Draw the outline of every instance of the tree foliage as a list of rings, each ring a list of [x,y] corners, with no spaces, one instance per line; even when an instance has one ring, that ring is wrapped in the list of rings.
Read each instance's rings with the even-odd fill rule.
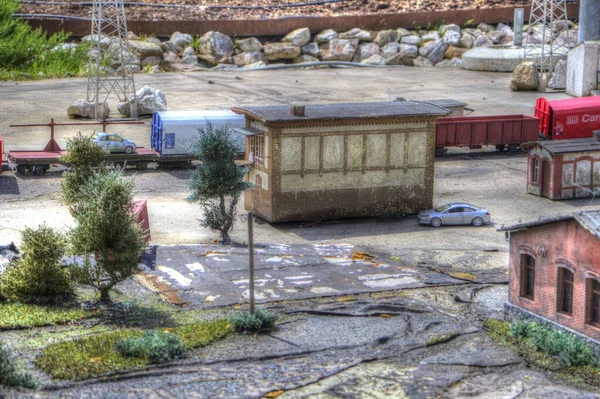
[[[91,178],[83,185],[73,209],[76,226],[71,232],[71,242],[74,253],[86,256],[85,264],[77,271],[77,280],[82,283],[93,287],[100,291],[102,301],[110,302],[109,290],[115,285],[133,275],[137,270],[138,259],[145,247],[144,233],[132,213],[133,183],[124,179],[122,170],[114,170],[102,173],[93,171]],[[90,254],[94,255],[94,262],[90,258]]]
[[[71,166],[71,170],[63,174],[64,179],[61,183],[62,195],[62,200],[70,209],[72,214],[75,204],[79,201],[81,189],[91,177],[95,171],[104,171],[106,154],[104,150],[92,141],[90,136],[85,136],[80,132],[74,137],[67,140],[67,154],[60,159]]]
[[[235,144],[229,134],[229,130],[227,126],[216,127],[209,123],[205,126],[198,129],[200,135],[191,152],[202,162],[192,174],[190,181],[190,186],[192,193],[189,197],[189,201],[201,203],[204,211],[204,217],[201,221],[201,225],[219,232],[223,243],[227,244],[231,242],[229,235],[234,223],[236,211],[236,207],[242,192],[250,188],[251,184],[242,180],[247,170],[234,163],[238,151]]]
[[[41,225],[36,229],[26,228],[22,234],[21,257],[9,265],[0,278],[0,291],[6,299],[17,302],[39,304],[56,304],[74,296],[74,287],[69,270],[61,265],[61,259],[65,255],[67,246],[66,236],[46,225]]]

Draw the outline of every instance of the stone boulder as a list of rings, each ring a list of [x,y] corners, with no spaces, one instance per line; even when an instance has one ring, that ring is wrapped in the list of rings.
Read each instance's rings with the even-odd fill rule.
[[[195,52],[194,48],[190,47],[186,47],[183,51],[182,58],[183,63],[191,65],[193,65],[197,64],[198,60],[198,58],[195,54]]]
[[[182,48],[184,48],[188,46],[192,43],[193,39],[192,35],[191,34],[181,33],[177,31],[176,30],[171,36],[169,41],[173,43]]]
[[[407,56],[411,58],[416,58],[418,55],[418,47],[413,45],[404,44],[400,44],[398,51],[398,53],[404,56]]]
[[[479,23],[481,24],[477,25],[477,29],[481,30],[483,32],[490,32],[494,30],[495,29],[494,26],[484,23]]]
[[[167,52],[170,51],[176,53],[177,55],[181,55],[183,51],[184,47],[179,47],[176,43],[169,41],[167,41],[160,44],[161,48],[163,52]]]
[[[167,102],[164,94],[160,90],[147,86],[143,86],[137,93],[137,110],[138,116],[147,115],[152,115],[154,112],[167,110]],[[132,105],[136,99],[130,99],[129,101],[118,104],[117,109],[123,116],[129,117],[130,115],[131,103]]]
[[[459,47],[449,46],[444,55],[445,58],[451,60],[454,58],[461,58],[463,53],[467,51],[468,51],[468,49]]]
[[[309,28],[301,28],[293,31],[288,34],[280,41],[290,43],[295,46],[301,47],[309,43],[311,36]]]
[[[474,45],[475,40],[472,35],[467,34],[463,34],[460,39],[460,47],[462,47],[468,49],[472,48]]]
[[[563,60],[559,60],[555,68],[554,73],[552,77],[548,83],[548,87],[554,89],[566,89],[567,69],[567,61]]]
[[[182,59],[175,53],[171,51],[167,51],[169,52],[164,53],[163,59],[161,65],[165,70],[172,70],[172,65],[174,64],[178,64],[182,63]]]
[[[528,61],[520,64],[515,68],[510,84],[510,89],[513,91],[533,91],[537,89],[539,83],[539,79],[537,70],[533,62]]]
[[[340,39],[334,39],[326,43],[320,44],[320,56],[323,61],[351,61],[358,47],[358,40],[354,39],[350,40]]]
[[[139,38],[134,32],[130,31],[128,31],[126,35],[127,39],[130,40],[138,40]]]
[[[481,35],[477,37],[474,42],[474,47],[488,47],[493,46],[493,43],[490,38],[486,35]]]
[[[306,55],[314,57],[318,57],[319,53],[319,47],[317,43],[310,43],[304,46],[303,46],[301,50],[303,55]]]
[[[393,43],[389,43],[382,47],[380,53],[381,56],[385,58],[389,58],[395,55],[399,52],[400,45],[398,43],[394,42]]]
[[[199,61],[210,66],[214,66],[222,64],[228,64],[232,58],[233,57],[227,56],[216,56],[209,54],[198,54],[197,57],[198,61]]]
[[[360,45],[353,58],[352,61],[360,63],[363,60],[367,59],[376,54],[379,54],[380,48],[376,43],[371,42],[365,43]]]
[[[404,28],[398,28],[397,30],[396,28],[397,36],[399,39],[405,36],[407,36],[411,35],[411,32],[408,30]]]
[[[421,37],[424,42],[431,41],[436,41],[440,39],[440,36],[438,32],[436,31],[429,31],[421,35]]]
[[[413,62],[414,66],[425,67],[431,67],[433,66],[429,60],[421,56],[419,56],[413,60]]]
[[[445,43],[451,46],[456,46],[460,45],[461,34],[458,32],[451,30],[450,30],[445,33],[443,37],[444,43]]]
[[[158,57],[162,57],[163,51],[160,45],[147,41],[130,40],[129,43],[129,50],[135,55],[142,60],[147,57],[154,56]]]
[[[263,50],[266,57],[269,61],[282,60],[289,59],[293,59],[297,57],[301,54],[301,48],[292,44],[288,42],[281,42],[277,43],[268,43],[265,45]]]
[[[72,118],[76,117],[85,118],[96,118],[96,103],[91,103],[83,99],[79,99],[72,104],[68,107],[67,112],[68,116]],[[103,116],[108,117],[110,113],[110,109],[108,103],[105,102],[97,104],[103,108]]]
[[[235,56],[234,55],[233,63],[238,66],[243,66],[257,62],[261,61],[265,63],[267,62],[267,58],[263,53],[259,51],[253,52],[243,52]]]
[[[398,65],[413,66],[414,64],[413,58],[408,55],[400,53],[397,54],[391,57],[386,60],[386,65]]]
[[[249,38],[237,40],[235,42],[235,46],[243,52],[253,52],[262,51],[264,46],[263,45],[258,39],[254,37]]]
[[[143,59],[142,62],[141,66],[143,67],[159,65],[162,63],[163,59],[163,57],[150,56]]]
[[[209,31],[200,38],[198,52],[201,54],[210,55],[220,61],[234,54],[234,45],[231,38],[218,32]]]
[[[405,44],[413,45],[418,46],[422,41],[421,37],[417,35],[411,35],[413,34],[406,36],[405,36],[400,39],[400,43]]]
[[[155,37],[150,37],[146,39],[146,42],[154,44],[159,45],[161,44],[161,40]]]
[[[439,39],[435,41],[426,42],[419,50],[419,54],[423,57],[427,59],[432,65],[434,65],[441,61],[444,57],[444,55],[448,47],[443,41],[442,39]]]
[[[375,43],[381,47],[382,47],[389,43],[393,43],[398,41],[398,34],[396,30],[384,30],[379,32],[378,32],[373,41]]]
[[[345,32],[339,34],[338,38],[350,40],[351,39],[356,39],[360,41],[371,41],[371,36],[370,32],[358,28],[354,28],[349,31]]]
[[[383,57],[380,55],[376,54],[360,62],[361,64],[372,65],[386,65],[387,60]]]
[[[85,36],[80,40],[83,42],[89,42],[90,44],[94,44],[99,41],[100,42],[100,46],[104,48],[108,48],[111,44],[112,42],[109,37],[102,34],[101,34],[99,38],[97,35],[89,35]]]
[[[325,43],[338,38],[338,33],[331,29],[326,29],[317,34],[314,38],[314,42],[318,44]]]
[[[461,31],[461,27],[459,25],[455,24],[447,24],[449,25],[445,25],[440,28],[440,33],[444,35],[449,31],[453,31],[459,33],[460,35]]]

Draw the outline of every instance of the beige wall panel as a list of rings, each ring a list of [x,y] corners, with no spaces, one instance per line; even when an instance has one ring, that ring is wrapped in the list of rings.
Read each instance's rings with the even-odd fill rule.
[[[301,167],[301,138],[281,138],[281,170],[299,170]],[[265,147],[267,147],[266,142],[265,140]]]
[[[348,168],[358,168],[362,167],[363,151],[363,136],[353,135],[348,136]]]
[[[269,175],[265,172],[258,170],[255,168],[251,168],[249,172],[249,182],[256,185],[257,181],[256,177],[260,175],[261,181],[260,188],[265,189],[263,190],[268,190],[268,183]]]
[[[264,166],[266,168],[270,167],[269,166],[270,153],[269,148],[269,136],[265,135],[264,138],[264,147],[263,152],[264,156],[263,160]],[[298,153],[300,152],[298,149]]]
[[[390,165],[393,166],[400,167],[404,166],[405,146],[405,133],[391,134],[390,161]]]
[[[366,165],[370,167],[371,166],[378,166],[383,167],[386,163],[386,146],[387,134],[371,134],[367,136],[367,148]]]
[[[281,176],[281,191],[286,192],[328,190],[343,189],[353,189],[375,187],[398,186],[410,186],[423,185],[425,178],[425,168],[419,168],[417,169],[400,170],[380,171],[370,171],[363,173],[359,171],[355,172],[333,172],[321,174],[313,173],[307,174],[302,177],[299,175],[285,175]]]
[[[342,168],[344,164],[344,137],[340,135],[341,136],[327,136],[323,138],[323,169]]]
[[[319,169],[320,161],[320,138],[316,136],[311,137],[305,137],[305,151],[304,168],[310,170],[314,170]]]
[[[251,120],[250,123],[250,127],[251,127],[258,130],[266,132],[267,130],[266,126],[260,122],[255,120]]]
[[[410,149],[408,155],[408,165],[423,165],[426,163],[427,147],[427,135],[426,131],[421,133],[410,133],[408,136],[408,148]]]

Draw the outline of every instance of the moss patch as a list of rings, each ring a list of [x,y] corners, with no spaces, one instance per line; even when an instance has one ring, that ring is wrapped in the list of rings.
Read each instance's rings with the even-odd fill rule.
[[[143,367],[149,364],[147,359],[125,357],[120,355],[116,349],[116,343],[120,340],[142,336],[144,331],[140,329],[122,329],[122,330],[100,333],[74,340],[51,345],[42,351],[36,360],[37,366],[42,370],[56,379],[63,379],[78,380],[103,376],[111,373]],[[163,331],[175,334],[183,341],[188,349],[192,349],[207,345],[222,338],[231,333],[228,320],[212,320],[189,325],[164,329]]]
[[[43,306],[15,303],[2,303],[0,306],[0,330],[27,328],[40,326],[66,324],[98,315],[98,311],[73,308]]]
[[[446,333],[448,334],[443,334],[431,336],[426,342],[425,346],[431,346],[447,342],[457,337],[457,333]]]

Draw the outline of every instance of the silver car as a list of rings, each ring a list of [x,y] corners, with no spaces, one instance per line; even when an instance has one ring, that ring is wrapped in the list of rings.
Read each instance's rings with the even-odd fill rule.
[[[480,226],[491,221],[491,215],[487,209],[471,205],[471,204],[460,202],[455,202],[442,205],[430,210],[423,211],[418,214],[418,223],[432,226],[433,227],[439,227],[442,225],[467,225]]]
[[[101,147],[108,152],[124,152],[128,154],[132,153],[136,151],[136,147],[135,143],[120,136],[118,134],[101,132],[102,133],[96,133],[92,135],[92,140]]]

